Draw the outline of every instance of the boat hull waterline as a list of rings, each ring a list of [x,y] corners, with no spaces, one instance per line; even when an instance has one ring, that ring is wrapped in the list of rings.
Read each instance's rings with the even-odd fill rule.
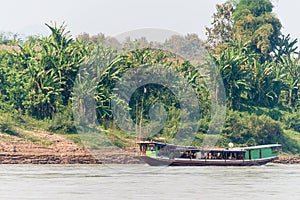
[[[263,165],[274,160],[278,159],[278,157],[273,157],[261,159],[253,160],[222,160],[202,159],[173,159],[159,158],[155,158],[147,156],[140,156],[140,159],[151,166],[250,166]]]

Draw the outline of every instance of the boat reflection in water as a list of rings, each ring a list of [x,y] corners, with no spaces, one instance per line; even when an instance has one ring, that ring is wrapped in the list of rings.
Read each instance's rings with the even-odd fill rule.
[[[279,152],[281,148],[281,144],[273,144],[256,146],[248,147],[234,148],[220,149],[198,149],[194,147],[190,146],[181,146],[172,144],[156,142],[144,141],[146,142],[138,142],[140,149],[140,158],[148,164],[152,166],[160,166],[164,165],[171,166],[240,166],[261,165],[265,164],[274,160],[278,158]]]

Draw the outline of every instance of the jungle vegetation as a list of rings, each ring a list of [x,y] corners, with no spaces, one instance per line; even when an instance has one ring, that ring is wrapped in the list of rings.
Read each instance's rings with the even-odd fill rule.
[[[163,43],[149,42],[144,38],[132,40],[128,38],[125,42],[121,43],[114,38],[100,34],[92,36],[86,33],[76,36],[72,36],[65,25],[46,24],[52,33],[47,36],[32,36],[21,40],[17,34],[0,33],[0,111],[2,116],[7,116],[5,120],[0,122],[0,132],[8,133],[17,124],[27,124],[26,128],[42,128],[54,132],[76,135],[77,131],[73,113],[74,94],[83,94],[81,99],[76,99],[84,112],[90,109],[82,102],[87,93],[96,103],[96,128],[106,129],[119,137],[119,146],[126,145],[125,138],[134,139],[134,133],[124,133],[115,122],[111,103],[112,98],[128,111],[133,122],[140,126],[151,125],[151,115],[149,111],[155,104],[161,104],[166,114],[166,120],[163,128],[155,135],[151,134],[144,139],[164,138],[165,141],[172,141],[176,134],[182,115],[180,102],[170,89],[158,84],[148,84],[136,89],[127,103],[117,97],[114,92],[116,85],[125,73],[135,68],[150,64],[163,66],[165,70],[176,70],[188,83],[193,90],[198,100],[197,104],[201,113],[201,118],[197,124],[198,130],[192,145],[200,146],[207,133],[211,117],[211,105],[212,97],[206,83],[202,68],[213,62],[222,78],[226,95],[226,120],[220,136],[217,145],[223,147],[232,142],[238,146],[274,143],[282,143],[285,152],[296,154],[300,151],[300,101],[299,97],[300,75],[300,62],[297,40],[281,33],[282,24],[273,12],[273,6],[271,0],[240,0],[227,2],[216,6],[216,11],[213,15],[211,26],[207,28],[207,40],[200,40],[196,34],[181,36],[174,35]],[[86,116],[78,116],[83,123]],[[89,79],[77,77],[85,74]],[[188,59],[181,55],[189,55]],[[88,70],[82,66],[89,66]]]

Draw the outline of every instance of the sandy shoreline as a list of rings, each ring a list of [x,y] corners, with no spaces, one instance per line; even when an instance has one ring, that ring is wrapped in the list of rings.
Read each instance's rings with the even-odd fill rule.
[[[134,155],[130,154],[112,154],[108,156],[109,155],[96,156],[89,154],[84,155],[80,154],[66,155],[51,155],[43,154],[45,155],[19,154],[0,154],[0,164],[145,164]]]
[[[29,131],[26,133],[39,138],[42,140],[46,140],[52,143],[49,145],[37,144],[27,140],[14,136],[10,136],[0,133],[1,140],[0,141],[0,164],[145,164],[138,157],[137,149],[133,148],[130,148],[126,151],[120,150],[116,151],[96,151],[90,152],[84,146],[80,146],[60,135],[42,131]],[[300,157],[290,156],[280,156],[278,160],[273,161],[274,163],[285,164],[300,164]]]
[[[137,153],[133,150],[129,151],[117,151],[105,152],[101,151],[95,152],[91,152],[84,147],[77,144],[61,135],[51,133],[43,131],[29,131],[26,133],[45,141],[51,144],[46,145],[34,143],[28,140],[25,140],[19,137],[2,134],[0,132],[0,137],[2,137],[2,140],[0,140],[0,164],[105,164],[132,164],[143,163],[136,157]]]

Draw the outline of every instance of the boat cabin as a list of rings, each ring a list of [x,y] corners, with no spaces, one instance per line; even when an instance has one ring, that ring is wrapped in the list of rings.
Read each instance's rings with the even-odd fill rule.
[[[262,145],[250,147],[246,147],[242,148],[246,151],[246,155],[245,159],[248,160],[265,159],[263,158],[277,157],[279,154],[280,148],[281,150],[281,145],[279,144],[272,144],[270,145]]]

